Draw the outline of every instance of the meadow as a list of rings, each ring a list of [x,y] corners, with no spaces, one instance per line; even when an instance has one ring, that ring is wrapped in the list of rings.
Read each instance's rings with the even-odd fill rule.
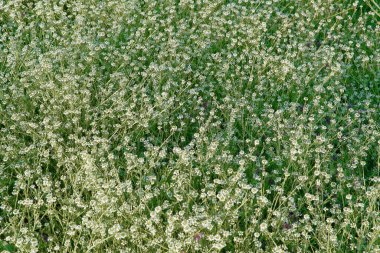
[[[118,253],[141,252],[173,253],[202,252],[345,253],[349,252],[380,253],[380,1],[374,0],[75,0],[0,0],[0,252]]]

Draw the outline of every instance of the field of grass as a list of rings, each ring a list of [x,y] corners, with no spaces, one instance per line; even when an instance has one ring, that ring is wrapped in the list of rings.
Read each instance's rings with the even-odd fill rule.
[[[174,253],[209,252],[271,252],[275,253],[296,252],[380,252],[380,1],[374,0],[86,0],[0,0],[0,252],[81,252],[85,253],[170,252]]]

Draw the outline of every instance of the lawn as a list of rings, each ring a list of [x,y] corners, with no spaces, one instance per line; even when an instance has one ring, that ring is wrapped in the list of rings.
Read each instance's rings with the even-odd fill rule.
[[[249,253],[336,252],[380,252],[380,1],[374,0],[86,0],[0,0],[0,252],[62,252],[99,253],[158,252],[186,253],[199,252]]]

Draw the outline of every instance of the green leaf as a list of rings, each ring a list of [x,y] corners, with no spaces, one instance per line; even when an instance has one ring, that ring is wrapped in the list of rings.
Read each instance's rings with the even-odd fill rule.
[[[15,246],[11,244],[7,244],[6,242],[0,240],[0,251],[16,252],[16,248]]]

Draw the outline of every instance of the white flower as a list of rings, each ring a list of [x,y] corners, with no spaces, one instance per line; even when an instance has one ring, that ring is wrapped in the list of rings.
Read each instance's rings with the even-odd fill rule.
[[[260,230],[261,232],[265,232],[266,231],[268,227],[267,223],[261,223],[260,226]]]

